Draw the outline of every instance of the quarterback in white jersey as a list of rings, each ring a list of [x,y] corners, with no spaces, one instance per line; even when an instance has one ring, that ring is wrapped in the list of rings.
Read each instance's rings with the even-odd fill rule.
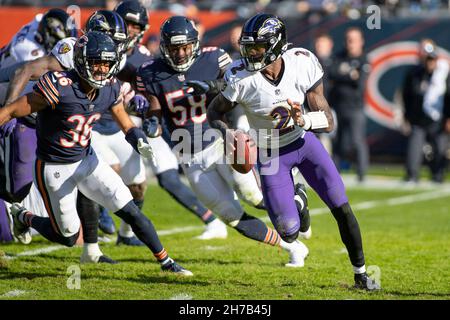
[[[265,78],[261,72],[252,72],[245,69],[242,60],[238,60],[233,63],[224,77],[227,83],[226,89],[222,93],[227,100],[238,102],[243,108],[251,128],[266,129],[259,131],[257,142],[259,147],[264,148],[273,147],[278,142],[277,147],[286,146],[304,135],[305,131],[302,127],[293,125],[293,118],[289,117],[291,106],[287,103],[288,98],[302,105],[305,99],[305,93],[319,84],[323,75],[323,71],[317,59],[310,51],[300,48],[293,48],[288,50],[283,54],[284,68],[284,74],[276,86]],[[273,140],[275,131],[280,136],[277,142]]]
[[[322,69],[316,57],[310,52],[301,48],[288,49],[285,23],[273,14],[256,14],[244,24],[239,42],[242,59],[229,68],[225,76],[226,88],[211,103],[208,110],[208,119],[212,127],[219,129],[227,138],[230,150],[234,150],[233,142],[234,134],[222,120],[225,113],[231,110],[236,103],[242,105],[247,115],[251,127],[258,131],[258,164],[265,203],[271,220],[281,237],[287,242],[294,242],[301,231],[302,217],[294,201],[294,188],[291,170],[296,166],[311,187],[315,190],[330,209],[338,224],[342,239],[348,251],[355,275],[355,287],[368,290],[379,289],[379,285],[373,282],[367,275],[360,231],[357,221],[348,202],[343,181],[329,155],[320,142],[310,130],[330,132],[333,127],[333,120],[329,106],[323,95]],[[304,113],[301,105],[306,97],[312,112]]]

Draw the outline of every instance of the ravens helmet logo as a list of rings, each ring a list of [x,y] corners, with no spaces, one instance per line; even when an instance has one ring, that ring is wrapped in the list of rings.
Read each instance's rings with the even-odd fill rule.
[[[66,43],[63,43],[60,47],[58,51],[59,54],[64,54],[70,51],[71,50],[70,46]]]

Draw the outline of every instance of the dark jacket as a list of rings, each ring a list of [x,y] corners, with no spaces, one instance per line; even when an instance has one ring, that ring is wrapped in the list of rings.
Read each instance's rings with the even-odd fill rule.
[[[404,107],[404,118],[411,124],[421,126],[426,126],[432,124],[434,121],[430,118],[427,115],[423,110],[423,101],[426,88],[430,81],[432,74],[429,74],[421,64],[408,71],[403,84],[402,92]],[[444,112],[443,119],[450,118],[450,76],[447,79],[447,89],[444,101]]]
[[[342,51],[333,57],[333,63],[330,68],[329,79],[331,83],[330,98],[330,103],[338,115],[346,116],[351,114],[358,110],[363,110],[364,106],[364,94],[367,77],[370,70],[370,66],[368,62],[365,54],[356,58],[349,57],[346,51]],[[357,72],[359,76],[353,80],[351,77],[352,70]]]

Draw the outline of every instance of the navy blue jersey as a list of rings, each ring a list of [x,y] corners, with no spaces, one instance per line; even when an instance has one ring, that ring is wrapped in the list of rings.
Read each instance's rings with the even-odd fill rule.
[[[130,71],[132,70],[136,71],[142,64],[152,59],[151,55],[145,46],[137,45],[133,49],[132,53],[127,57],[125,69]],[[114,120],[111,113],[107,111],[102,117],[99,121],[94,128],[94,130],[102,134],[107,135],[111,135],[116,133],[121,130],[118,125]],[[132,66],[132,68],[129,67]]]
[[[72,163],[81,160],[90,150],[91,127],[101,118],[102,114],[118,103],[120,92],[120,84],[114,79],[111,84],[99,89],[94,100],[90,101],[80,87],[80,79],[75,70],[64,72],[49,72],[41,77],[34,87],[35,92],[43,96],[48,103],[48,107],[38,112],[36,130],[38,139],[37,158],[47,162]]]
[[[182,128],[188,130],[191,138],[191,152],[195,153],[204,148],[215,140],[203,141],[203,133],[210,128],[206,118],[207,106],[215,96],[214,94],[193,95],[187,92],[183,87],[185,80],[211,80],[219,78],[221,74],[221,69],[231,62],[229,55],[223,50],[215,47],[208,48],[204,48],[190,68],[186,72],[182,73],[175,71],[160,58],[146,64],[139,69],[137,73],[136,83],[138,91],[145,91],[149,94],[157,97],[161,106],[164,119],[167,126],[171,134],[177,129]],[[201,145],[198,141],[202,141]]]

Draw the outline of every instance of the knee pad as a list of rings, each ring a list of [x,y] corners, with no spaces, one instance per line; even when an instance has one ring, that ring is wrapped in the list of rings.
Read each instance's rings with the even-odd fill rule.
[[[294,242],[297,239],[299,234],[299,230],[297,231],[293,234],[289,235],[281,234],[280,232],[280,236],[285,242],[290,243]]]
[[[235,227],[239,222],[243,216],[244,214],[242,208],[238,208],[234,205],[231,203],[226,201],[222,201],[222,202],[212,208],[212,211],[220,217],[223,222],[227,224],[231,227]]]

